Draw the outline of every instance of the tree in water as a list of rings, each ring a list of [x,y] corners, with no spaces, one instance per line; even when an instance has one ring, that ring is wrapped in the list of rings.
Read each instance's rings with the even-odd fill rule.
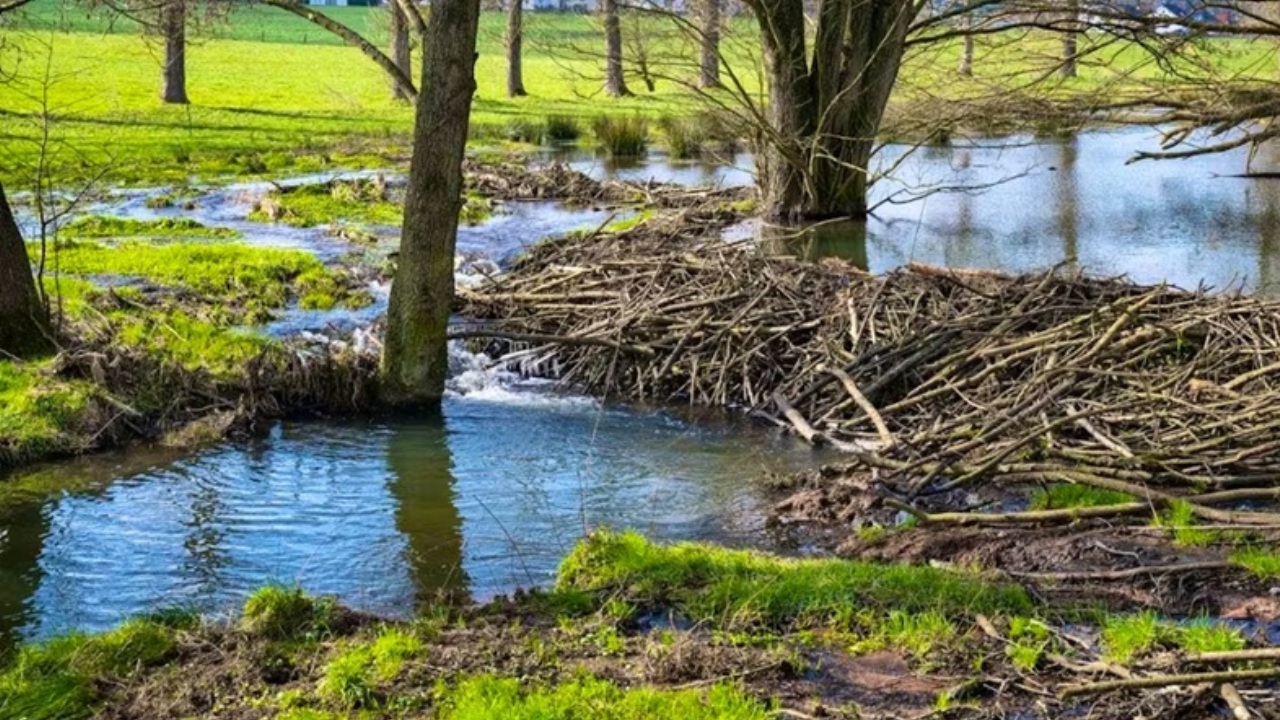
[[[605,93],[610,97],[619,97],[632,95],[625,82],[623,64],[623,48],[618,0],[600,0],[604,24],[606,47]]]
[[[409,31],[409,19],[404,8],[395,0],[391,0],[387,3],[389,10],[389,28],[390,42],[389,55],[392,62],[404,76],[411,77],[411,47]],[[412,100],[413,96],[402,84],[393,81],[393,95],[396,99],[408,101]]]
[[[1062,64],[1060,68],[1060,75],[1065,78],[1075,78],[1078,74],[1078,35],[1076,27],[1079,20],[1080,10],[1079,0],[1066,0],[1067,9],[1066,13],[1068,30],[1062,34]]]
[[[699,4],[698,30],[700,47],[699,86],[704,89],[720,88],[719,68],[720,62],[719,54],[721,15],[721,0],[702,0]]]
[[[0,185],[0,351],[0,355],[27,357],[39,355],[52,349],[51,335],[47,316],[36,287],[25,243],[5,195],[3,185]]]
[[[188,10],[186,0],[165,0],[158,8],[158,26],[164,40],[165,47],[161,98],[163,102],[171,104],[189,104],[186,83],[186,30]]]
[[[522,46],[523,0],[508,0],[508,10],[505,40],[508,72],[507,77],[507,97],[519,97],[528,95],[523,83],[522,66]]]
[[[458,219],[463,203],[463,160],[468,131],[471,102],[475,89],[474,71],[480,0],[436,0],[432,6],[424,39],[422,81],[417,103],[413,148],[397,271],[392,285],[382,366],[382,400],[394,407],[426,407],[437,405],[443,396],[447,369],[447,332],[454,291],[453,273]]]
[[[804,0],[747,0],[760,25],[769,87],[764,146],[759,156],[759,180],[767,216],[773,219],[815,219],[866,216],[871,157],[879,127],[901,64],[909,28],[921,5],[915,0],[820,0],[810,65]]]

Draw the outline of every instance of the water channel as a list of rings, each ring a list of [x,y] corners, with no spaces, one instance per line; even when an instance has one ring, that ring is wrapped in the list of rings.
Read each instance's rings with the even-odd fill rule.
[[[311,592],[333,594],[354,607],[388,615],[405,615],[419,602],[443,592],[482,599],[515,587],[548,583],[563,552],[590,526],[633,527],[663,539],[700,538],[741,545],[769,544],[762,522],[769,500],[757,483],[763,472],[801,468],[819,461],[806,447],[738,419],[694,420],[674,410],[624,408],[481,368],[481,359],[456,350],[450,396],[440,417],[411,421],[280,424],[267,438],[245,444],[228,443],[187,456],[141,447],[24,470],[75,479],[80,490],[0,510],[0,653],[14,642],[76,629],[100,630],[153,608],[182,605],[213,613],[232,611],[249,591],[269,581],[296,583]],[[1280,180],[1224,177],[1246,170],[1242,152],[1187,161],[1124,164],[1134,149],[1153,144],[1150,131],[1114,131],[1057,140],[1010,139],[916,151],[889,147],[886,160],[903,159],[892,180],[879,186],[878,198],[925,192],[914,202],[882,205],[864,230],[845,226],[771,245],[774,249],[811,256],[837,254],[879,273],[913,261],[1025,272],[1069,262],[1099,274],[1128,274],[1137,280],[1272,292],[1280,288]],[[599,224],[607,215],[541,203],[515,206],[488,224],[464,231],[459,248],[501,263],[543,236]],[[296,230],[245,221],[252,186],[210,190],[194,218],[243,231],[247,242],[307,248],[328,259],[340,257],[343,245],[320,229]],[[661,158],[623,169],[575,154],[574,165],[597,176],[736,184],[750,181],[746,156],[726,166],[670,163]],[[94,211],[136,217],[184,210],[147,211],[144,193],[127,193]],[[756,230],[745,226],[729,235],[750,241]],[[286,331],[307,326],[308,317],[293,316]],[[927,194],[943,185],[970,187],[965,191]]]

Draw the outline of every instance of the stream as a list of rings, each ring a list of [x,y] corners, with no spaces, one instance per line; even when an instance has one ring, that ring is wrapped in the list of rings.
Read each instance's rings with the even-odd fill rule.
[[[662,539],[707,539],[732,545],[775,546],[763,524],[770,500],[758,482],[764,472],[792,472],[823,460],[804,445],[736,418],[695,418],[671,409],[623,408],[483,368],[483,359],[453,348],[449,396],[439,417],[413,421],[284,423],[263,440],[219,445],[189,455],[142,447],[29,468],[21,473],[52,473],[90,488],[0,510],[0,655],[17,642],[74,630],[103,630],[134,614],[179,605],[215,614],[232,612],[250,591],[273,580],[334,596],[356,609],[403,617],[418,603],[444,593],[482,600],[521,586],[548,584],[563,553],[590,527],[632,527]],[[1016,138],[916,151],[888,147],[885,161],[902,160],[893,180],[877,187],[877,199],[925,193],[924,198],[880,207],[866,226],[837,225],[777,240],[751,225],[731,229],[727,237],[809,257],[836,255],[880,273],[912,261],[1028,272],[1070,262],[1097,274],[1128,274],[1138,281],[1274,292],[1280,288],[1280,181],[1221,177],[1246,170],[1243,152],[1176,162],[1123,163],[1135,148],[1154,145],[1149,129],[1086,133],[1063,141]],[[351,247],[319,228],[300,229],[248,221],[248,207],[270,185],[249,183],[205,190],[194,210],[145,208],[150,191],[126,191],[91,211],[136,218],[183,216],[242,231],[246,243],[306,249],[331,262]],[[459,252],[503,265],[532,241],[571,230],[596,227],[610,217],[605,211],[569,211],[554,203],[511,203],[490,222],[460,231]],[[740,156],[727,166],[669,162],[663,158],[619,168],[582,153],[562,157],[591,175],[700,184],[750,182],[750,156]],[[278,335],[368,322],[380,308],[355,313],[286,312],[268,331]],[[968,191],[929,194],[941,185],[968,185]],[[291,179],[313,183],[331,176]]]

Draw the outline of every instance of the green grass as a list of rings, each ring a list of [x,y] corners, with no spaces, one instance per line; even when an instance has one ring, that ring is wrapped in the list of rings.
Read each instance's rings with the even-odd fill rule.
[[[518,680],[485,676],[466,678],[454,688],[442,691],[436,718],[440,720],[570,720],[589,718],[595,720],[764,720],[771,716],[768,708],[732,685],[717,683],[704,690],[696,689],[677,691],[643,688],[623,689],[607,681],[585,677],[551,687],[523,688]]]
[[[1243,568],[1259,578],[1266,580],[1272,580],[1280,578],[1280,554],[1261,548],[1241,548],[1230,555],[1231,562]]]
[[[400,673],[406,662],[422,654],[425,648],[421,639],[401,629],[389,627],[384,629],[371,643],[359,644],[347,650],[332,660],[326,668],[318,692],[322,696],[348,708],[374,706],[380,687],[392,682]]]
[[[311,227],[340,221],[397,226],[403,221],[403,210],[400,204],[389,200],[384,181],[356,179],[305,185],[274,190],[250,211],[250,219],[266,222],[280,222],[299,227]]]
[[[1214,544],[1222,538],[1222,534],[1216,531],[1194,528],[1198,521],[1190,504],[1184,501],[1173,501],[1165,513],[1154,520],[1157,526],[1173,528],[1175,544],[1185,546],[1205,546]]]
[[[599,148],[611,157],[621,158],[642,156],[646,151],[649,141],[647,120],[639,116],[625,117],[599,116],[593,121],[592,128],[594,137]]]
[[[1238,631],[1208,618],[1204,618],[1188,623],[1180,624],[1164,621],[1155,612],[1148,611],[1137,614],[1114,616],[1105,619],[1102,629],[1103,658],[1126,665],[1155,649],[1162,647],[1177,648],[1194,653],[1235,650],[1245,647],[1246,641]]]
[[[1204,618],[1179,627],[1178,647],[1192,653],[1218,652],[1240,650],[1247,646],[1247,641],[1238,630],[1221,624],[1207,618]]]
[[[316,599],[305,594],[301,589],[273,585],[261,588],[249,596],[244,605],[241,624],[246,631],[277,640],[290,640],[310,638],[326,632],[335,608],[334,603],[328,599]]]
[[[862,625],[869,631],[851,647],[852,652],[863,653],[888,648],[903,650],[919,660],[924,660],[938,649],[954,642],[958,635],[957,627],[950,619],[938,612],[909,613],[892,610],[887,617],[879,618],[872,616],[864,619]]]
[[[52,374],[51,361],[21,363],[0,359],[0,466],[21,462],[27,459],[70,449],[74,444],[73,434],[96,392],[94,386],[84,381],[59,379]]]
[[[834,559],[784,559],[757,552],[729,550],[702,544],[657,545],[634,533],[598,532],[578,543],[559,567],[558,588],[621,591],[634,602],[672,605],[693,618],[718,622],[727,627],[764,625],[777,627],[822,625],[850,621],[858,610],[886,613],[896,611],[910,614],[937,613],[948,618],[975,613],[1028,612],[1033,603],[1019,586],[991,582],[969,574],[922,566],[890,565]]]
[[[93,636],[73,634],[21,649],[0,675],[0,717],[27,720],[75,720],[91,716],[99,697],[100,689],[125,678],[137,670],[163,661],[171,655],[175,646],[171,630],[160,625],[136,619],[109,633]]]
[[[77,219],[60,229],[59,237],[65,239],[90,238],[196,238],[219,239],[239,238],[240,232],[229,228],[212,228],[189,218],[141,220],[101,216],[86,216]]]
[[[1037,489],[1031,499],[1031,509],[1040,510],[1105,506],[1134,502],[1133,496],[1127,494],[1074,483],[1053,484],[1045,488]]]

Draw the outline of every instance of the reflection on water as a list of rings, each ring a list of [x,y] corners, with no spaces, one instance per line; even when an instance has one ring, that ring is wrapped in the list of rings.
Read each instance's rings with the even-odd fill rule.
[[[547,583],[564,552],[590,526],[633,527],[662,538],[703,538],[738,544],[761,541],[764,507],[753,483],[765,469],[797,468],[815,462],[811,450],[774,434],[745,428],[695,425],[665,414],[602,409],[590,400],[492,388],[447,400],[443,418],[363,424],[286,424],[269,438],[246,445],[218,447],[188,458],[121,475],[111,460],[101,472],[118,480],[90,492],[74,493],[0,512],[0,639],[42,637],[72,629],[100,630],[152,608],[179,605],[220,613],[236,607],[249,591],[271,580],[296,583],[311,592],[333,594],[356,607],[386,615],[403,615],[420,602],[443,593],[482,599],[515,587]],[[65,467],[94,473],[93,462],[77,461]]]

